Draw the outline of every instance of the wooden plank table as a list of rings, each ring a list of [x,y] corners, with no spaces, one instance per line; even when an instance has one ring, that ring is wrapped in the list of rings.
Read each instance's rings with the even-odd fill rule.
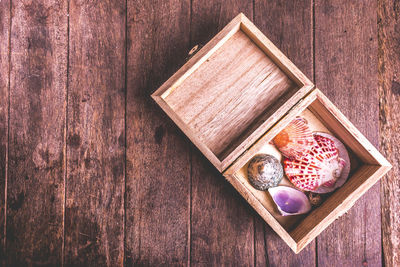
[[[397,0],[333,1],[309,0],[281,1],[249,0],[209,1],[202,0],[66,1],[23,1],[1,0],[0,5],[0,266],[151,266],[166,265],[221,266],[400,266],[400,182],[399,149],[396,141],[400,139],[400,5]],[[239,12],[243,12],[322,90],[374,145],[379,146],[394,167],[387,177],[364,195],[348,213],[336,221],[298,255],[293,253],[153,102],[149,96],[187,60],[189,50],[197,44],[204,44]]]

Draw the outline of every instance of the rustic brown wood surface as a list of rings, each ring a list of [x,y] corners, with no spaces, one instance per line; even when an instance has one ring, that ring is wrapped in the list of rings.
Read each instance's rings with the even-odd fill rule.
[[[400,134],[400,37],[400,2],[393,0],[386,1],[380,0],[378,3],[378,30],[379,52],[378,56],[379,60],[379,98],[380,96],[379,108],[380,142],[381,150],[388,159],[393,164],[393,169],[381,183],[381,198],[383,261],[386,266],[400,266],[400,169],[400,150],[399,146]]]
[[[127,266],[138,265],[152,266],[163,265],[183,265],[189,261],[190,223],[190,165],[189,142],[160,109],[156,105],[149,96],[156,89],[184,63],[190,47],[189,43],[190,21],[190,2],[173,0],[163,1],[128,1],[127,30],[127,110],[126,119],[127,139],[126,216],[125,241],[125,257]]]
[[[12,2],[11,16],[11,57],[9,95],[9,127],[8,166],[6,210],[6,260],[8,264],[21,265],[54,265],[62,263],[63,234],[64,188],[63,176],[64,170],[64,142],[67,65],[67,1],[49,1],[40,2],[22,1]]]
[[[285,1],[177,1],[77,1],[19,1],[1,0],[0,8],[0,266],[64,265],[69,266],[213,265],[302,266],[361,266],[399,265],[399,175],[397,138],[399,126],[399,18],[400,6],[398,1],[315,1],[307,0]],[[243,12],[325,93],[374,145],[378,145],[381,135],[381,149],[395,167],[390,175],[363,196],[350,211],[335,222],[304,250],[297,255],[272,231],[212,165],[190,142],[155,104],[149,95],[174,73],[187,59],[187,53],[195,44],[204,44],[239,12]],[[378,85],[378,32],[379,36],[379,91]]]
[[[68,266],[92,266],[96,264],[114,266],[121,265],[124,260],[124,225],[125,155],[125,38],[126,28],[125,24],[126,12],[125,1],[69,1],[69,45],[66,138],[65,210],[64,245],[64,263]]]
[[[9,32],[10,28],[10,1],[2,1],[0,4],[0,199],[0,265],[5,265],[5,251],[6,240],[5,236],[6,204],[6,190],[5,192],[7,175],[8,137],[8,112],[9,72],[9,41],[10,36]]]
[[[376,1],[356,1],[350,2],[344,1],[315,1],[315,80],[316,84],[372,143],[377,147],[379,138],[378,129],[378,110],[377,73],[377,48]],[[379,185],[376,185],[363,196],[348,213],[337,220],[317,238],[318,264],[322,266],[360,266],[364,261],[370,266],[377,266],[381,264],[381,228],[379,208],[380,204]]]

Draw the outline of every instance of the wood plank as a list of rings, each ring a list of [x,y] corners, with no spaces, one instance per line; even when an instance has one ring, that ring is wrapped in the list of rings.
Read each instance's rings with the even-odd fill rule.
[[[11,20],[10,0],[0,2],[0,265],[5,267],[5,258],[6,252],[5,248],[6,240],[5,230],[6,216],[6,183],[7,178],[8,142],[8,102],[9,80],[9,48],[10,50],[9,44]]]
[[[171,0],[167,1],[156,1],[137,0],[128,2],[127,93],[127,169],[126,192],[126,265],[130,266],[185,265],[189,263],[190,243],[190,159],[188,141],[178,128],[151,99],[150,94],[172,75],[185,61],[189,50],[190,14],[190,1]]]
[[[9,266],[62,265],[63,223],[64,189],[64,142],[66,87],[67,69],[67,1],[49,1],[12,1],[12,8],[11,60],[10,89],[9,164],[7,192],[7,262]]]
[[[309,79],[313,79],[313,62],[312,19],[312,2],[309,0],[285,1],[277,1],[255,0],[255,15],[254,22],[257,27],[287,56]]]
[[[193,149],[192,162],[192,203],[191,256],[191,261],[193,265],[198,266],[240,266],[238,265],[250,266],[254,264],[254,253],[255,249],[254,242],[254,217],[257,215],[250,205],[240,195],[202,155],[199,151]]]
[[[308,0],[290,1],[273,1],[255,0],[255,17],[254,22],[260,29],[304,74],[311,79],[313,78],[313,53],[312,46],[313,42],[312,25],[312,1]],[[296,255],[267,224],[265,227],[265,243],[268,261],[271,266],[314,266],[316,261],[315,240],[310,244],[300,253]]]
[[[125,30],[126,2],[122,1],[71,1],[69,9],[69,57],[67,143],[67,164],[65,226],[65,253],[64,258],[66,266],[122,266],[124,259],[124,196],[125,174]]]
[[[400,126],[400,110],[399,106],[400,96],[400,25],[400,7],[399,2],[394,0],[386,1],[379,0],[378,3],[378,11],[379,73],[379,90],[380,104],[379,108],[380,134],[380,142],[381,150],[393,165],[393,169],[381,182],[381,197],[382,205],[381,209],[382,217],[382,227],[383,261],[386,266],[400,266],[400,226],[399,222],[400,214],[400,149],[398,144],[400,139],[399,124]]]
[[[254,244],[255,249],[254,252],[254,266],[271,266],[268,256],[269,256],[268,249],[266,242],[265,234],[267,230],[266,231],[267,226],[269,229],[269,227],[265,222],[258,214],[254,214],[254,237],[255,235]]]
[[[205,159],[197,149],[192,148],[192,194],[191,205],[192,209],[191,218],[191,264],[205,266],[219,265],[233,266],[254,264],[254,217],[255,213],[247,203],[210,163]],[[241,11],[251,18],[253,9],[252,1],[236,1],[192,1],[191,45],[204,44],[210,39]]]
[[[315,81],[318,86],[374,145],[378,146],[378,91],[376,87],[377,63],[376,51],[377,47],[376,1],[358,1],[350,2],[342,0],[328,2],[324,1],[315,1]],[[379,185],[374,185],[354,206],[350,211],[335,222],[318,237],[318,265],[323,266],[359,266],[366,262],[370,266],[381,266],[381,235]]]

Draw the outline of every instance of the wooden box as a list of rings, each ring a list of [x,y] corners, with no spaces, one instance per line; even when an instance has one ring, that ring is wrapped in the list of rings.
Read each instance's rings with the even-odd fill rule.
[[[391,168],[390,164],[371,144],[289,59],[280,52],[243,14],[239,14],[220,32],[154,93],[152,97],[200,150],[290,247],[296,254],[300,251],[331,223],[349,209],[359,197],[363,194],[382,176]],[[321,206],[306,215],[288,216],[280,216],[267,192],[256,190],[250,185],[244,171],[247,163],[255,155],[267,147],[272,139],[299,114],[314,122],[316,128],[333,134],[345,144],[349,152],[351,160],[351,172],[347,182],[326,199]]]

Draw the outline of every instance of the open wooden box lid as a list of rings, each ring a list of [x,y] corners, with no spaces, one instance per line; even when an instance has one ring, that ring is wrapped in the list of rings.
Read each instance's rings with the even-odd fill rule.
[[[221,173],[226,169],[300,100],[315,87],[312,83],[286,56],[241,13],[219,33],[154,93],[152,97]]]

